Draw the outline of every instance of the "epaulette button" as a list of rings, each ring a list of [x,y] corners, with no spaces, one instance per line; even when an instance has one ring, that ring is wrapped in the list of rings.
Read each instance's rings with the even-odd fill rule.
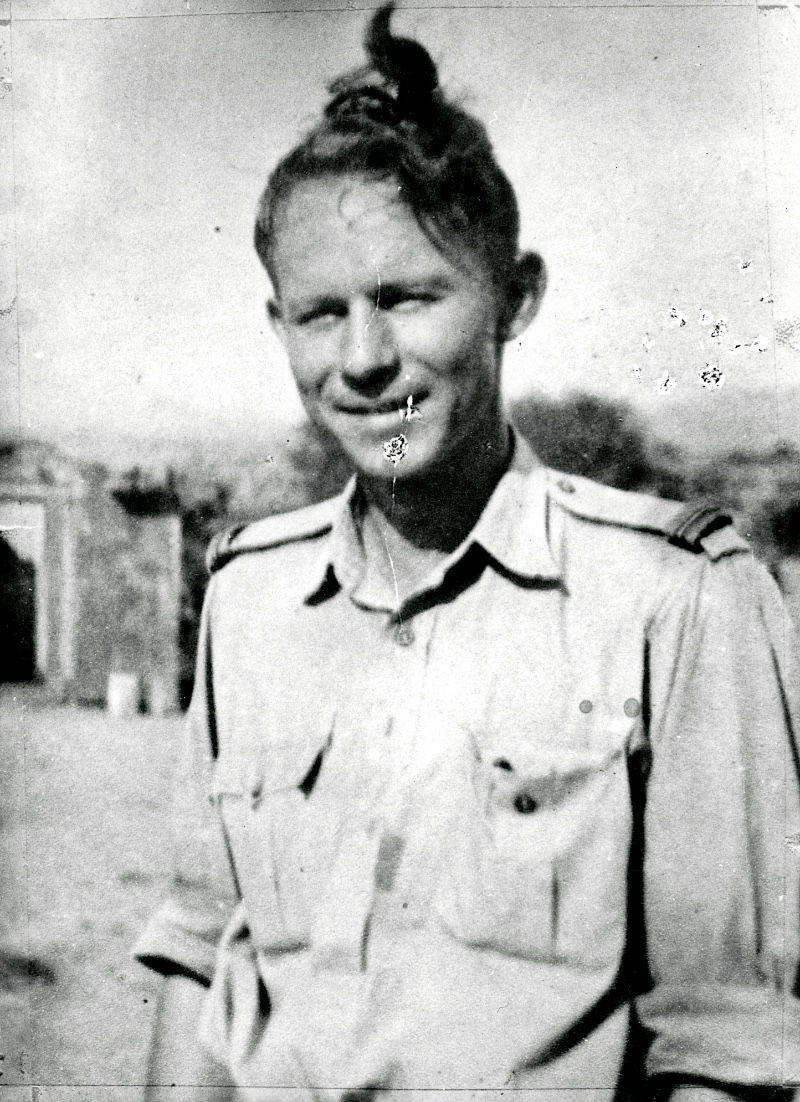
[[[576,492],[576,486],[569,479],[563,478],[558,480],[557,485],[559,489],[566,493],[571,494]]]

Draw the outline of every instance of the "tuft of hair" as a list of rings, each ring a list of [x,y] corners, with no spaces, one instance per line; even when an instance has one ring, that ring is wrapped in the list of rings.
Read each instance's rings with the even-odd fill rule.
[[[436,67],[426,49],[414,40],[393,36],[391,32],[391,20],[395,4],[389,3],[378,10],[368,25],[364,41],[366,53],[374,69],[396,85],[399,100],[408,104],[423,102],[438,88],[439,81]]]
[[[455,255],[465,249],[477,256],[500,291],[507,294],[517,257],[519,217],[514,190],[496,160],[484,124],[445,97],[440,87],[437,69],[427,50],[416,40],[394,36],[390,27],[395,4],[389,2],[374,13],[367,26],[364,41],[368,65],[338,77],[329,87],[330,98],[319,121],[273,171],[259,202],[254,237],[256,250],[278,291],[273,255],[281,208],[296,185],[307,180],[352,174],[395,181],[424,234],[444,253]]]

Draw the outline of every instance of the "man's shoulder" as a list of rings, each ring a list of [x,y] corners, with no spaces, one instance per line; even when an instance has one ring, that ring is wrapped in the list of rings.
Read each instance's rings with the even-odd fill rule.
[[[209,573],[215,573],[233,559],[241,555],[264,551],[293,544],[302,544],[312,541],[328,532],[341,505],[341,497],[335,497],[316,504],[283,513],[273,515],[251,523],[235,525],[220,532],[211,540],[206,555],[206,563]]]
[[[696,500],[685,503],[660,498],[653,495],[622,490],[581,477],[548,470],[549,499],[567,515],[580,521],[630,532],[648,533],[684,550],[698,554],[703,553],[714,561],[731,554],[750,550],[749,545],[735,530],[731,514],[717,503],[705,500]]]

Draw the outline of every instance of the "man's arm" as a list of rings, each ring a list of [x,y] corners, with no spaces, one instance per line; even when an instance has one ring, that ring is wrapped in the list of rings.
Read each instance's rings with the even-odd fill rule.
[[[796,1079],[800,1058],[800,1005],[793,990],[800,954],[800,863],[784,842],[800,829],[797,743],[799,670],[795,642],[773,583],[748,554],[734,554],[715,562],[703,560],[674,587],[655,618],[649,638],[649,733],[652,752],[645,812],[644,897],[648,964],[654,987],[636,1001],[640,1019],[654,1037],[647,1057],[650,1076],[671,1078],[682,1102],[686,1091],[717,1091],[748,1099],[764,1088],[781,1089]]]
[[[178,973],[167,976],[164,981],[155,1020],[145,1094],[145,1102],[159,1102],[167,1098],[172,1102],[229,1102],[234,1098],[233,1086],[226,1069],[214,1061],[200,1046],[197,1039],[197,1024],[206,990],[202,983]]]
[[[240,900],[218,812],[211,799],[216,739],[209,641],[209,609],[213,580],[205,602],[199,643],[194,692],[187,719],[183,757],[178,771],[174,809],[173,877],[169,895],[141,935],[133,952],[139,961],[165,976],[155,1023],[147,1077],[147,1102],[167,1097],[174,1102],[228,1102],[228,1078],[198,1044],[197,1032],[203,998],[214,974],[217,946]],[[169,1087],[171,1083],[182,1084],[186,1090]]]

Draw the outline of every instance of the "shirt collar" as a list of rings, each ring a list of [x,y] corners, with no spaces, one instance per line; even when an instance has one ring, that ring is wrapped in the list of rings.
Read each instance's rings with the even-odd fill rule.
[[[561,572],[554,559],[548,542],[547,507],[547,470],[523,438],[512,428],[514,451],[510,465],[495,489],[465,544],[480,544],[491,558],[510,574],[524,580],[546,579],[553,580],[560,578]]]
[[[447,573],[475,545],[482,547],[494,564],[514,580],[558,580],[562,574],[550,551],[547,532],[547,470],[518,433],[512,428],[513,455],[509,466],[498,483],[472,531],[455,551],[439,564],[425,584],[425,589],[430,589],[441,583]],[[330,534],[304,597],[308,603],[319,601],[341,589],[351,594],[364,576],[365,564],[359,524],[364,505],[355,475],[342,492]]]

